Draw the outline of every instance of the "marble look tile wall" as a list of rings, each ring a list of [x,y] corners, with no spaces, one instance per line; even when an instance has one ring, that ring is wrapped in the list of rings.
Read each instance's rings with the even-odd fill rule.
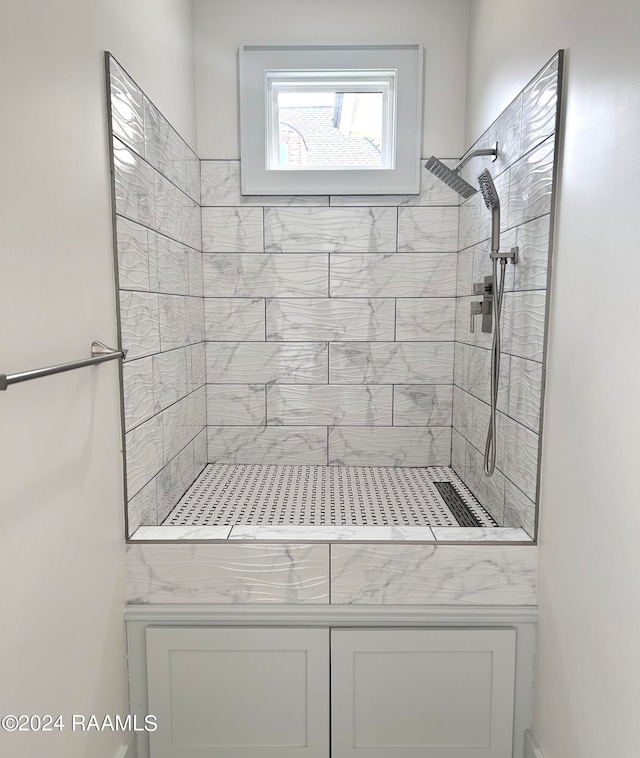
[[[331,602],[335,604],[381,604],[408,605],[453,604],[457,605],[478,604],[534,605],[536,601],[537,553],[534,547],[487,545],[355,545],[333,544],[331,554]]]
[[[456,340],[454,378],[452,463],[457,472],[502,526],[522,527],[534,536],[538,470],[538,458],[550,233],[556,142],[556,123],[560,69],[559,56],[555,56],[478,140],[473,148],[491,147],[497,140],[500,156],[494,164],[483,158],[472,160],[463,170],[464,177],[472,183],[484,166],[490,168],[501,200],[501,249],[519,246],[519,263],[508,265],[502,319],[503,334],[497,428],[497,469],[492,479],[484,476],[482,468],[488,414],[491,335],[481,333],[479,319],[475,333],[469,330],[469,312],[474,283],[491,273],[488,244],[490,215],[477,195],[460,206],[460,241],[456,284],[457,306],[455,325]]]
[[[459,207],[458,196],[423,168],[421,193],[415,196],[351,197],[245,197],[240,194],[240,167],[237,161],[202,161],[203,249],[209,462],[234,463],[303,463],[327,465],[446,465],[450,464]]]
[[[121,337],[123,347],[129,351],[123,366],[125,441],[129,535],[141,524],[159,525],[207,463],[203,285],[200,194],[200,161],[120,65],[109,57],[111,124],[113,139],[113,179]]]
[[[491,480],[481,473],[488,409],[491,335],[468,331],[473,285],[491,272],[489,257],[490,216],[478,194],[459,206],[459,196],[423,168],[420,194],[412,196],[241,196],[239,161],[200,161],[120,66],[110,59],[115,200],[122,341],[129,353],[123,369],[130,532],[140,524],[159,524],[206,462],[370,465],[441,465],[451,463],[501,525],[534,529],[551,208],[559,66],[555,57],[476,142],[477,148],[499,143],[500,156],[495,163],[476,158],[462,172],[471,183],[486,164],[493,174],[502,205],[502,247],[520,246],[520,263],[507,269],[498,427],[498,470]]]
[[[179,544],[148,544],[132,543],[127,546],[127,600],[129,604],[267,603],[272,604],[482,605],[536,605],[537,547],[531,546],[499,545],[382,544],[377,536],[370,544],[349,543],[317,544],[293,543],[253,544],[254,530],[246,525],[238,531],[238,540],[250,540],[243,543]],[[283,538],[282,530],[274,529],[273,539]],[[332,539],[335,531],[328,528],[323,538]],[[411,539],[411,530],[401,530],[405,539]],[[389,539],[398,538],[390,528]]]
[[[170,603],[288,603],[329,603],[329,545],[281,544],[244,545],[224,544],[128,544],[127,549],[127,601],[131,604]]]

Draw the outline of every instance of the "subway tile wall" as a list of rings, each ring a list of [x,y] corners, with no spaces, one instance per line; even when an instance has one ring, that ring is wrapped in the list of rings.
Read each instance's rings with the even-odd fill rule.
[[[483,456],[489,407],[490,349],[492,336],[481,332],[479,318],[474,333],[469,330],[470,303],[479,298],[471,296],[473,284],[492,272],[489,256],[490,215],[477,194],[460,206],[460,236],[456,289],[457,301],[453,407],[452,465],[501,526],[519,526],[534,536],[539,440],[550,236],[555,157],[557,147],[556,120],[561,67],[559,53],[553,58],[478,140],[474,148],[490,147],[497,140],[500,156],[494,164],[483,158],[474,159],[463,170],[463,177],[472,183],[485,165],[492,173],[501,202],[501,249],[519,246],[519,261],[515,266],[508,264],[503,308],[501,369],[497,425],[497,467],[492,479],[483,475]]]
[[[459,197],[423,168],[421,195],[373,197],[242,197],[239,161],[202,161],[203,272],[207,381],[208,452],[209,462],[395,466],[449,465],[451,452]]]
[[[116,245],[122,345],[128,352],[123,369],[128,525],[130,535],[140,524],[159,525],[207,463],[204,317],[200,193],[200,161],[115,59],[108,57],[113,148],[113,182],[116,218]]]

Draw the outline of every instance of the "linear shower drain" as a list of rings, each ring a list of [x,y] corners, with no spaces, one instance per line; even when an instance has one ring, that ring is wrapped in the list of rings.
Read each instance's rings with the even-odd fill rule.
[[[445,502],[458,523],[459,527],[481,527],[482,525],[473,514],[457,491],[454,485],[450,482],[433,481],[433,483]]]

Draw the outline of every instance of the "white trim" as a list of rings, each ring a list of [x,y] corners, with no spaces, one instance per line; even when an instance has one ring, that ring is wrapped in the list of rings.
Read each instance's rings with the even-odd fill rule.
[[[155,604],[151,605],[128,605],[125,609],[125,620],[158,623],[168,622],[186,624],[297,625],[362,626],[427,626],[448,625],[465,626],[504,625],[537,622],[537,606],[476,606],[472,607],[450,606],[372,606],[367,608],[359,606],[302,605],[298,606],[248,605]]]
[[[239,54],[241,170],[241,190],[244,195],[271,195],[418,194],[420,189],[423,52],[421,44],[395,45],[241,46]],[[299,72],[304,70],[322,72],[397,71],[395,86],[395,166],[391,168],[281,171],[267,169],[268,133],[268,113],[267,72]]]
[[[525,730],[524,745],[524,758],[545,758],[530,729]]]

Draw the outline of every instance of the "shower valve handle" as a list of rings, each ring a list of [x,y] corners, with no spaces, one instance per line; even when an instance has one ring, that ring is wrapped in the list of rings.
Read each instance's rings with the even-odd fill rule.
[[[470,332],[473,333],[475,332],[475,317],[482,314],[482,302],[470,302]]]
[[[485,276],[483,282],[473,284],[473,295],[482,296],[483,300],[479,302],[472,302],[470,305],[470,332],[475,333],[475,316],[482,315],[482,332],[489,334],[492,330],[493,276]]]
[[[489,276],[490,277],[485,277],[485,281],[480,283],[474,283],[473,288],[473,294],[479,296],[488,297],[492,297],[493,291],[493,277]]]

